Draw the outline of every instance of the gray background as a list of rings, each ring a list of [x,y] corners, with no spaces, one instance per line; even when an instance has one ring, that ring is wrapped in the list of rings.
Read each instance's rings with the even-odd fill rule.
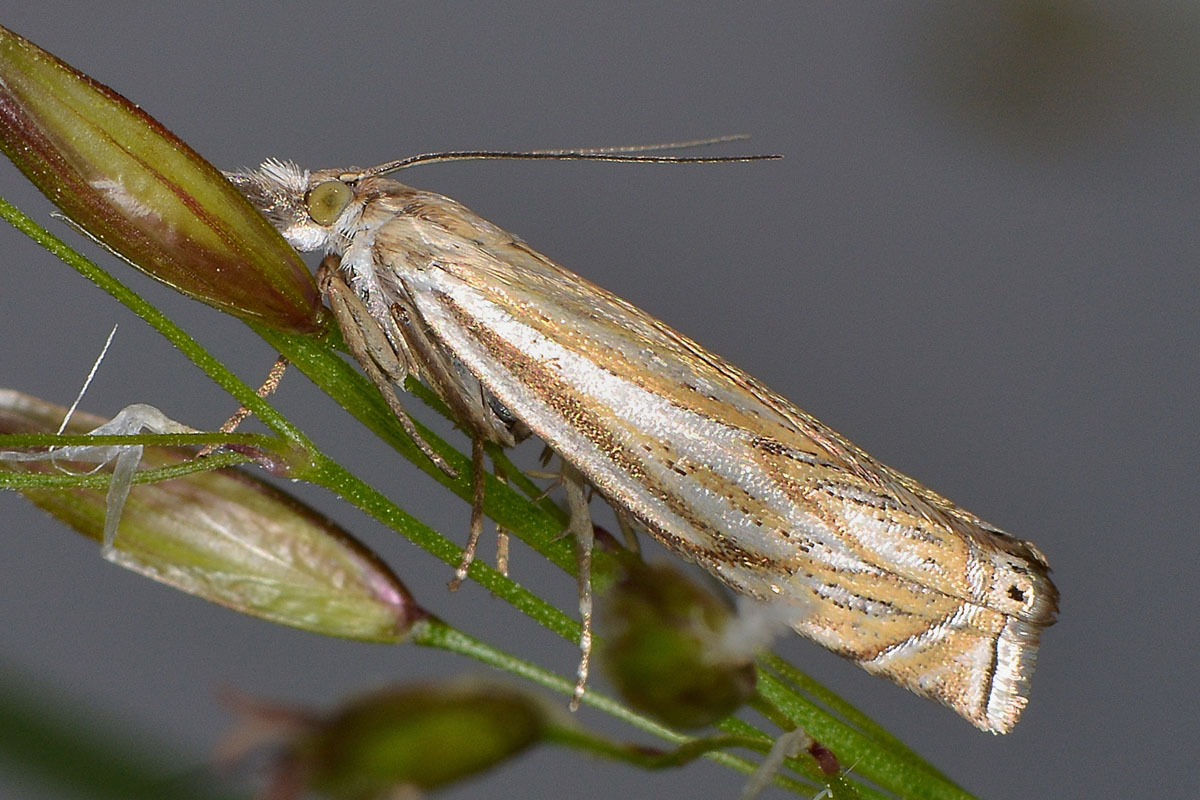
[[[1012,735],[993,737],[793,636],[780,650],[876,718],[980,797],[1197,797],[1197,393],[1200,173],[1195,54],[1200,14],[1191,3],[1116,3],[995,4],[877,3],[760,3],[702,12],[690,4],[369,4],[153,4],[22,3],[1,21],[140,103],[217,165],[232,167],[279,155],[313,166],[363,164],[433,149],[628,144],[749,131],[748,151],[785,153],[782,163],[702,167],[503,163],[445,165],[406,174],[406,181],[454,196],[568,266],[689,333],[893,464],[1046,551],[1062,594],[1061,621],[1046,633],[1030,708]],[[477,671],[456,656],[319,639],[214,608],[104,563],[91,544],[68,533],[14,495],[0,497],[2,662],[200,762],[228,721],[211,698],[220,685],[316,703],[391,680]],[[83,407],[108,416],[130,402],[149,402],[189,425],[215,427],[232,408],[228,399],[137,319],[13,231],[0,230],[4,261],[0,332],[0,384],[64,403],[71,399],[113,322],[122,328]],[[653,775],[545,748],[445,796],[735,797],[742,778],[708,763]],[[569,673],[575,652],[476,588],[447,595],[448,569],[327,496],[307,494],[385,555],[425,605],[469,631]],[[278,395],[283,410],[424,519],[455,538],[465,533],[468,509],[392,456],[296,374]],[[251,382],[274,356],[239,324],[105,260],[119,275],[161,304]],[[517,545],[514,575],[564,605],[573,603],[572,582]],[[0,165],[0,190],[45,222],[50,208],[8,164]],[[0,795],[46,797],[32,784],[0,775]]]

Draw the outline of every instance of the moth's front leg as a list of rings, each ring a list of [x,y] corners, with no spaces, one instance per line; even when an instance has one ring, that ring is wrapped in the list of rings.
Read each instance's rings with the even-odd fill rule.
[[[457,590],[465,578],[474,559],[483,526],[484,510],[484,444],[489,441],[507,447],[516,444],[512,434],[491,408],[486,399],[483,387],[477,382],[466,384],[448,354],[431,339],[417,311],[406,303],[398,301],[392,307],[391,314],[408,350],[419,363],[421,373],[450,408],[456,419],[472,438],[472,465],[473,499],[468,541],[449,587],[452,591]],[[498,532],[499,543],[505,540],[504,534]],[[503,552],[503,545],[498,545],[498,552]]]
[[[449,407],[459,425],[471,435],[504,447],[512,447],[516,440],[508,424],[501,420],[488,403],[484,388],[478,380],[463,374],[456,366],[450,354],[429,334],[427,325],[417,310],[406,302],[398,299],[391,306],[391,316],[411,357],[419,365],[418,370],[439,396]]]
[[[449,476],[457,478],[457,471],[435,452],[417,430],[411,418],[396,395],[393,384],[402,384],[409,372],[406,355],[399,353],[356,293],[349,287],[341,276],[337,257],[330,255],[323,260],[317,274],[318,286],[327,297],[342,335],[352,355],[379,391],[409,437],[427,457]]]

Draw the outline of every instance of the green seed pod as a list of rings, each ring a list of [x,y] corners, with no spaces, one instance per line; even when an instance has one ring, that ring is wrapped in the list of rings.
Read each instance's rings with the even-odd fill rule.
[[[756,680],[753,662],[744,653],[732,653],[721,645],[721,634],[734,617],[729,605],[669,565],[637,565],[605,596],[602,607],[604,631],[600,654],[610,678],[629,703],[671,725],[683,728],[703,727],[732,713],[753,694]]]
[[[544,738],[547,723],[540,704],[522,692],[500,685],[475,682],[458,684],[421,685],[381,690],[352,700],[324,717],[258,703],[238,703],[249,716],[245,726],[263,743],[283,738],[275,766],[274,783],[265,796],[290,799],[306,789],[334,800],[379,800],[399,796],[401,789],[427,790],[460,780],[504,762]],[[235,731],[232,739],[245,745],[249,739]]]

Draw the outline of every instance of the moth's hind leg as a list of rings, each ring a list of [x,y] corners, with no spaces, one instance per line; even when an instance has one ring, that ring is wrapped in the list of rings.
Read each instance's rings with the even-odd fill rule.
[[[562,467],[562,481],[566,492],[569,514],[568,531],[574,539],[577,571],[579,609],[581,625],[580,640],[580,659],[577,672],[577,679],[570,706],[571,710],[576,710],[579,706],[585,691],[589,673],[592,644],[593,602],[591,579],[591,567],[595,536],[588,500],[588,487],[583,477],[576,468],[564,461]]]
[[[410,371],[393,344],[358,296],[345,282],[339,273],[337,257],[327,256],[323,261],[317,274],[319,288],[327,297],[343,337],[352,355],[382,395],[407,435],[438,468],[451,477],[457,477],[457,471],[435,452],[416,429],[415,425],[396,394],[392,384],[402,384]]]
[[[496,527],[496,570],[507,578],[509,574],[509,562],[511,537],[507,529],[497,522]],[[508,485],[507,476],[503,470],[494,464],[495,468],[494,472],[495,476],[500,483]]]
[[[627,512],[618,506],[610,503],[618,524],[626,548],[634,554],[640,556],[641,551],[640,545],[632,519]]]
[[[484,501],[485,472],[484,467],[484,441],[476,436],[472,442],[472,509],[468,540],[455,573],[449,584],[450,591],[457,591],[466,577],[475,555],[483,527],[484,513],[483,509]]]

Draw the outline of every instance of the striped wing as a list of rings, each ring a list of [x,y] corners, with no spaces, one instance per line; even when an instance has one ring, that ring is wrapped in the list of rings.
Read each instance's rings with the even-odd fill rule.
[[[779,606],[794,629],[865,667],[953,708],[981,728],[1003,733],[1012,727],[1023,707],[1041,628],[1052,622],[1057,598],[1044,560],[1033,546],[998,530],[913,480],[885,466],[759,382],[632,305],[554,263],[450,199],[387,181],[394,200],[376,210],[382,222],[374,237],[375,278],[384,297],[406,297],[436,341],[459,360],[505,406],[591,482],[609,501],[627,511],[668,548],[700,564],[739,592]]]

